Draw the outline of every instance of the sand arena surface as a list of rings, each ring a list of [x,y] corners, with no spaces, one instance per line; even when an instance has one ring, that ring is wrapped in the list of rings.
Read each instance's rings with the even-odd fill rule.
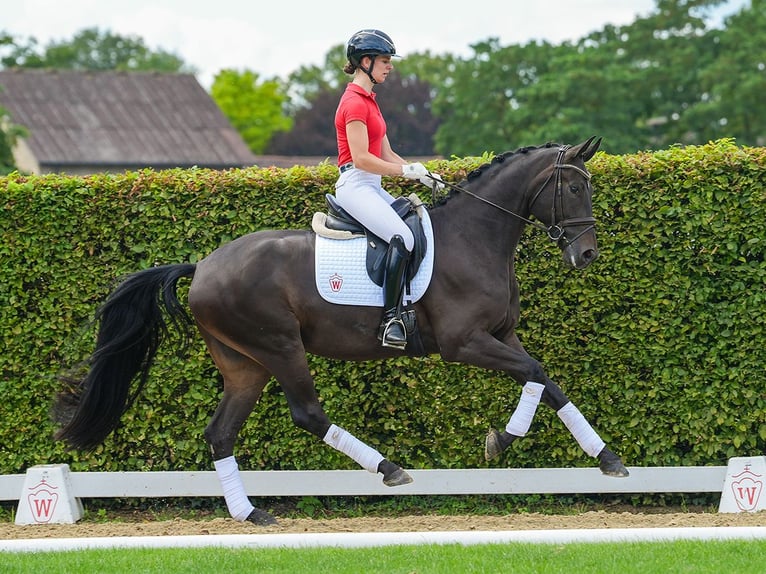
[[[261,527],[248,523],[240,523],[228,518],[198,519],[160,519],[144,514],[124,516],[101,522],[85,520],[75,524],[17,526],[8,522],[0,522],[0,539],[108,537],[125,536],[159,536],[308,533],[458,531],[508,531],[566,529],[705,527],[721,527],[732,526],[747,527],[766,526],[766,511],[755,513],[721,514],[708,511],[683,511],[679,509],[664,509],[639,512],[632,510],[605,511],[601,510],[569,515],[557,515],[533,513],[521,513],[498,516],[454,515],[427,515],[388,517],[335,518],[278,518],[279,525]]]

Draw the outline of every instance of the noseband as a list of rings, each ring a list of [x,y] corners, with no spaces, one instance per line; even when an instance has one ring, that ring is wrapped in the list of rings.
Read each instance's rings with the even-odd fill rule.
[[[554,179],[555,193],[551,208],[551,219],[552,223],[549,227],[520,215],[491,201],[477,195],[461,186],[444,181],[444,185],[475,198],[501,211],[519,219],[545,232],[551,240],[558,244],[564,241],[568,244],[572,244],[584,234],[595,227],[596,219],[592,217],[574,218],[564,219],[564,214],[562,180],[561,174],[563,169],[573,169],[582,175],[589,182],[592,176],[586,171],[574,165],[562,163],[565,153],[571,146],[559,147],[557,157],[551,173],[535,194],[529,204],[530,210],[549,183]],[[588,226],[571,240],[566,237],[566,229],[573,226]],[[556,204],[560,205],[561,220],[556,220]]]

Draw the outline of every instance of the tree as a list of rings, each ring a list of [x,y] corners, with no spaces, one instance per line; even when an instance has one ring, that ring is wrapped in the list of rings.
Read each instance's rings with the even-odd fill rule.
[[[67,41],[51,41],[41,52],[34,37],[25,43],[13,40],[13,48],[2,60],[3,67],[45,68],[87,70],[118,70],[176,72],[194,72],[180,57],[161,49],[153,50],[147,47],[141,38],[120,36],[107,31],[99,31],[96,27],[83,30]]]
[[[436,151],[444,155],[480,155],[486,151],[498,153],[524,145],[541,142],[527,141],[535,127],[552,111],[547,109],[538,109],[528,104],[527,90],[539,82],[549,71],[556,54],[562,49],[547,43],[508,46],[503,49],[496,38],[472,45],[473,55],[453,63],[450,77],[442,81],[450,89],[439,89],[433,101],[434,114],[442,121],[435,135]]]
[[[306,103],[295,112],[292,130],[276,133],[266,148],[265,153],[278,155],[323,156],[332,157],[337,155],[334,122],[335,113],[342,88],[333,88],[327,87],[313,95],[312,101]]]
[[[261,82],[257,73],[246,70],[241,72],[225,69],[216,74],[211,90],[211,96],[254,153],[258,154],[263,153],[268,143],[275,133],[290,130],[293,120],[282,111],[287,98],[282,85],[276,80],[268,80]]]
[[[11,35],[6,32],[0,32],[0,67],[6,68],[15,67],[22,67],[26,62],[31,61],[34,66],[38,64],[40,58],[37,47],[37,42],[34,38],[30,38],[25,41]]]
[[[8,174],[16,170],[15,159],[13,155],[13,149],[18,138],[27,136],[26,130],[22,127],[11,123],[7,112],[4,108],[0,107],[0,176]]]
[[[304,108],[312,107],[312,103],[322,94],[326,92],[335,92],[345,85],[349,77],[342,71],[345,64],[345,45],[336,45],[330,49],[325,57],[324,65],[322,67],[314,65],[307,66],[303,65],[289,74],[286,83],[288,100],[287,105],[290,115],[295,115]]]
[[[388,76],[387,80],[376,89],[378,100],[387,122],[387,133],[396,151],[404,157],[421,156],[431,156],[435,154],[433,140],[439,124],[438,120],[433,114],[431,106],[431,85],[415,76],[404,75],[395,71]]]
[[[387,132],[395,150],[405,156],[433,156],[433,135],[438,124],[430,109],[430,86],[414,77],[405,77],[393,71],[385,82],[376,88],[377,98],[387,122]],[[296,112],[293,128],[290,132],[277,134],[267,148],[267,153],[292,155],[337,156],[337,148],[334,121],[338,101],[350,77],[346,76],[341,86],[333,87],[328,83]]]
[[[605,149],[612,153],[628,153],[639,149],[662,147],[676,143],[699,143],[701,132],[695,125],[702,115],[713,113],[700,102],[709,102],[714,78],[722,78],[726,66],[713,67],[721,52],[706,26],[705,14],[722,0],[658,0],[655,12],[624,27],[609,26],[574,43],[554,46],[544,42],[501,47],[495,38],[472,46],[474,54],[448,68],[449,76],[434,96],[434,114],[442,121],[436,136],[436,149],[441,154],[478,155],[486,151],[494,152],[551,141],[576,141],[594,134],[605,136]],[[757,32],[759,20],[751,17],[752,27],[742,30],[742,38],[731,39],[749,54],[740,53],[743,74],[736,81],[744,82],[751,99],[739,106],[742,123],[752,124],[758,107],[752,98],[762,92],[763,73],[753,73],[762,63],[763,32]],[[721,124],[721,109],[705,122],[709,125]],[[752,9],[763,11],[763,0],[755,0]],[[717,82],[717,91],[726,92],[726,80]],[[749,82],[745,82],[745,68],[750,70]],[[726,106],[722,96],[712,100]],[[735,89],[732,81],[727,91]],[[719,130],[719,137],[729,135]],[[744,35],[752,39],[744,43]]]
[[[706,36],[705,41],[716,49],[716,59],[700,72],[700,97],[681,118],[682,129],[695,134],[697,141],[705,141],[733,136],[741,145],[766,146],[766,118],[763,113],[763,96],[766,91],[766,52],[762,49],[766,42],[766,0],[751,0],[751,4],[739,13],[729,17],[723,30],[712,30]]]

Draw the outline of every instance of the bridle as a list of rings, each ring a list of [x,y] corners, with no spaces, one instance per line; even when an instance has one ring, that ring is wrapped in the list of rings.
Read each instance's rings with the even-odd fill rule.
[[[564,218],[562,179],[561,175],[564,169],[573,169],[582,175],[589,182],[592,176],[586,171],[574,165],[562,163],[565,153],[571,146],[559,147],[557,157],[550,174],[534,195],[529,204],[530,210],[541,194],[553,178],[555,187],[554,196],[551,207],[551,218],[552,224],[548,227],[539,222],[529,219],[491,201],[477,195],[461,186],[443,181],[445,186],[470,196],[541,230],[545,232],[550,239],[558,244],[564,241],[568,244],[572,244],[584,234],[595,227],[596,219],[592,217],[570,218]],[[587,226],[572,239],[566,238],[566,228],[575,226]],[[557,204],[562,217],[561,221],[556,220]]]

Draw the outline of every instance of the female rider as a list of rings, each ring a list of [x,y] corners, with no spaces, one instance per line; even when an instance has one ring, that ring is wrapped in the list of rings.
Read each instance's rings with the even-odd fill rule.
[[[420,163],[409,163],[394,152],[386,134],[386,124],[377,103],[373,87],[384,82],[393,69],[392,59],[397,53],[389,35],[375,29],[366,29],[355,33],[347,43],[347,62],[343,71],[354,76],[340,99],[335,118],[340,175],[335,188],[335,195],[340,206],[376,235],[389,243],[385,265],[383,318],[377,335],[383,346],[404,349],[407,342],[406,331],[400,315],[405,272],[414,243],[412,232],[390,205],[395,199],[381,187],[381,176],[401,176],[419,180],[427,186],[445,187],[440,177],[431,173]]]

